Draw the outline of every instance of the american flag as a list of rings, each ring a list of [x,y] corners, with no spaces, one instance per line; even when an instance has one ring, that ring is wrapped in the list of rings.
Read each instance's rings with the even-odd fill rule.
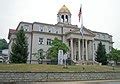
[[[80,21],[80,20],[82,12],[82,7],[81,5],[78,16],[79,18],[79,23]]]
[[[83,24],[82,11],[82,6],[81,4],[80,8],[78,16],[79,16],[79,23],[81,19],[81,25],[80,32],[82,36],[83,39]]]

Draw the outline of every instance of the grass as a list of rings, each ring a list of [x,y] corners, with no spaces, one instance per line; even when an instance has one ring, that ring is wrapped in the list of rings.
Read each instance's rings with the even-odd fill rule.
[[[92,65],[76,65],[66,66],[69,68],[63,68],[63,66],[57,65],[52,65],[38,64],[0,64],[0,72],[112,72],[110,71],[115,72],[120,72],[120,67],[115,67],[115,70],[112,69],[114,68],[110,66],[106,66]]]

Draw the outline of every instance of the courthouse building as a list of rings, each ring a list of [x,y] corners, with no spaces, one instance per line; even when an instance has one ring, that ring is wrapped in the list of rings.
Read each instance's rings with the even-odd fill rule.
[[[28,53],[29,51],[28,60],[28,64],[29,62],[33,63],[37,63],[37,58],[31,53],[37,53],[38,50],[42,49],[45,51],[46,51],[51,47],[50,45],[53,39],[56,37],[61,40],[69,47],[70,51],[68,52],[68,56],[74,61],[95,61],[95,52],[97,49],[98,44],[101,40],[102,43],[105,47],[107,53],[109,53],[110,52],[112,47],[113,47],[112,35],[110,35],[107,33],[100,32],[94,31],[93,31],[89,29],[84,26],[83,29],[83,39],[80,32],[80,28],[76,25],[72,25],[71,23],[71,19],[72,15],[68,8],[64,5],[63,5],[61,9],[58,11],[57,18],[57,24],[54,25],[52,24],[37,22],[30,23],[28,22],[20,22],[16,29],[17,30],[11,29],[9,29],[9,33],[8,37],[9,41],[9,52],[11,51],[11,47],[12,43],[14,40],[16,31],[20,30],[22,28],[25,30],[27,39],[28,41]]]

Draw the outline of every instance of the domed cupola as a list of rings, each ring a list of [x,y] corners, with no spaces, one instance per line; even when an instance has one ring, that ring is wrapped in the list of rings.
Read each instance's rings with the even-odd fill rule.
[[[63,5],[59,11],[57,15],[57,21],[63,23],[67,24],[71,24],[71,14],[68,8],[64,5]]]

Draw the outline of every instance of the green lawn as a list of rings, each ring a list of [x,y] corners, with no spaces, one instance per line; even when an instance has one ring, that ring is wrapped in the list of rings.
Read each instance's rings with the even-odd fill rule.
[[[113,67],[107,66],[92,65],[78,65],[66,66],[69,68],[66,69],[62,67],[64,66],[56,65],[52,65],[38,64],[0,64],[0,72],[7,72],[5,71],[10,72],[103,72],[110,71],[114,71],[118,72],[119,71],[120,73],[120,67],[115,67],[115,70],[113,70]],[[83,69],[84,66],[84,71]]]

